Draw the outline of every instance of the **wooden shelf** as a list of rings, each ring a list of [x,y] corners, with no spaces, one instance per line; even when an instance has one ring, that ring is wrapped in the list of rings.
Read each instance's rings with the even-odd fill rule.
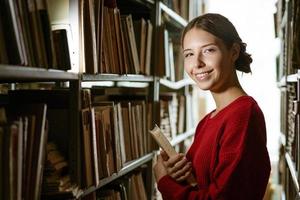
[[[287,23],[287,16],[288,18],[287,7],[284,12],[284,14],[281,20],[280,28],[283,29],[286,27]]]
[[[279,80],[281,81],[277,82],[277,86],[280,88],[281,87],[285,87],[286,85],[286,76],[284,76]]]
[[[154,156],[154,153],[150,153],[140,158],[129,162],[125,164],[125,168],[124,166],[118,173],[116,173],[109,177],[100,180],[100,184],[97,186],[93,186],[84,191],[83,193],[76,197],[77,198],[81,198],[93,192],[106,185],[110,183],[116,179],[121,177],[122,176],[135,169],[152,160]]]
[[[282,133],[280,133],[280,141],[283,146],[287,145],[286,144],[286,136]]]
[[[148,76],[131,74],[124,75],[114,74],[82,74],[81,77],[82,81],[123,81],[140,82],[151,82],[154,80],[152,76]]]
[[[160,84],[164,85],[164,86],[174,90],[177,90],[182,88],[188,85],[191,85],[196,83],[191,79],[187,78],[185,79],[183,79],[179,81],[175,82],[164,79],[160,79]]]
[[[184,133],[180,134],[170,142],[172,146],[174,146],[182,142],[186,139],[194,135],[195,133],[195,128],[191,129]]]
[[[121,0],[123,1],[118,1],[117,4],[118,7],[124,8],[124,6],[125,4],[125,7],[131,9],[129,8],[136,7],[134,8],[139,7],[137,8],[140,12],[142,7],[142,9],[147,8],[145,9],[149,11],[148,12],[152,9],[154,9],[155,1],[156,0],[129,0],[125,1]],[[134,5],[131,4],[134,3]]]
[[[172,20],[172,21],[169,22],[171,23],[178,24],[181,28],[185,27],[188,23],[187,21],[171,9],[164,4],[165,3],[159,2],[159,10],[164,12],[170,16]],[[161,18],[159,20],[159,24],[161,24]],[[161,17],[161,15],[159,16]]]
[[[143,5],[147,4],[154,5],[155,3],[155,1],[153,0],[130,0],[136,2],[137,2],[141,4],[145,4]]]
[[[79,78],[78,74],[59,70],[49,69],[38,68],[32,67],[22,66],[6,65],[0,64],[0,82],[6,83],[9,82],[16,82],[20,81],[20,82],[41,81],[63,81],[78,80]]]
[[[292,74],[287,76],[287,80],[285,81],[290,82],[297,82],[298,78],[298,74],[296,73],[297,74]]]
[[[299,184],[297,178],[297,172],[295,168],[295,165],[290,156],[289,153],[285,153],[285,158],[290,172],[295,188],[298,194],[299,192]]]

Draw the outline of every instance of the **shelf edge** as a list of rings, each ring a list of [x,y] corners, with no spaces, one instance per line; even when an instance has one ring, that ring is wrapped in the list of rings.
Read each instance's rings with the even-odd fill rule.
[[[183,18],[167,6],[164,3],[160,2],[159,2],[159,6],[161,9],[162,10],[165,12],[176,21],[182,25],[184,27],[189,23]]]
[[[130,163],[125,163],[125,165],[119,172],[115,173],[111,176],[100,180],[100,184],[97,186],[92,186],[87,189],[82,193],[75,197],[77,198],[81,198],[89,194],[110,183],[120,177],[148,162],[154,157],[154,153],[149,153],[149,154],[142,156],[142,157],[135,160],[128,162]]]
[[[182,88],[188,85],[192,85],[196,83],[193,80],[189,79],[183,79],[179,81],[175,82],[164,79],[160,79],[160,84],[161,84],[171,89],[177,90]]]
[[[298,194],[299,192],[299,184],[297,178],[297,172],[296,172],[294,164],[289,154],[286,151],[285,156],[285,158],[290,172],[294,185],[297,191]]]
[[[174,146],[178,144],[183,141],[189,137],[193,136],[195,133],[195,128],[193,128],[184,133],[180,134],[170,142],[172,146]]]
[[[76,73],[53,69],[49,69],[30,67],[25,66],[7,65],[0,64],[0,74],[1,82],[6,81],[41,81],[62,80],[79,80],[79,75]]]

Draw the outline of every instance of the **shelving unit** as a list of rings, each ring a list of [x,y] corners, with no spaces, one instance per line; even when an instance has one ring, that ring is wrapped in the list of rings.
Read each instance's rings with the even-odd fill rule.
[[[299,2],[292,0],[277,0],[277,8],[275,24],[277,28],[276,32],[279,37],[281,44],[281,50],[278,57],[279,59],[277,69],[277,84],[281,93],[281,111],[280,130],[281,128],[280,145],[281,145],[279,166],[282,166],[279,171],[279,179],[283,189],[283,195],[285,199],[299,199],[300,197],[299,183],[300,177],[299,173],[300,171],[300,139],[299,135],[300,131],[300,117],[299,113],[300,91],[300,85],[299,64],[296,58],[299,57],[297,50],[298,47],[296,42],[300,35],[299,30],[297,33],[299,21],[298,14],[295,9],[299,9]]]
[[[151,143],[151,151],[144,154],[125,162],[123,166],[115,172],[105,177],[101,177],[97,181],[94,167],[96,162],[101,159],[99,154],[98,160],[94,162],[96,152],[101,145],[106,145],[110,143],[121,148],[121,142],[113,139],[117,138],[116,133],[116,127],[113,127],[113,132],[109,139],[106,127],[105,134],[107,140],[100,142],[99,128],[96,124],[95,112],[88,117],[90,130],[86,131],[84,126],[87,119],[83,114],[83,110],[87,110],[91,113],[95,107],[93,103],[98,106],[109,102],[101,99],[99,102],[92,102],[85,108],[84,91],[92,91],[94,88],[103,90],[124,89],[130,90],[130,94],[124,93],[116,94],[121,98],[114,101],[110,106],[114,104],[120,104],[125,103],[134,105],[140,103],[143,105],[148,103],[150,104],[148,112],[143,111],[146,117],[139,119],[134,118],[135,122],[126,121],[126,125],[134,123],[138,124],[138,120],[144,120],[141,126],[149,128],[155,124],[160,124],[160,102],[162,93],[166,91],[174,93],[184,96],[185,102],[183,105],[184,110],[183,127],[183,131],[177,131],[176,136],[171,140],[172,145],[177,146],[184,143],[184,141],[191,138],[194,134],[195,130],[195,126],[194,122],[189,122],[192,120],[191,113],[191,92],[193,81],[185,76],[175,81],[168,80],[165,76],[156,74],[156,70],[159,68],[158,61],[162,56],[156,51],[161,45],[158,40],[159,34],[158,27],[164,22],[171,33],[170,36],[178,38],[182,29],[187,25],[187,21],[177,13],[159,0],[116,0],[117,8],[109,4],[114,2],[105,0],[101,1],[104,11],[103,10],[96,15],[93,5],[88,5],[92,1],[81,0],[68,1],[67,7],[68,13],[59,13],[67,16],[64,26],[67,26],[66,33],[59,29],[62,38],[65,34],[72,37],[59,42],[61,48],[63,42],[73,42],[68,45],[70,56],[70,64],[73,69],[67,70],[40,68],[33,66],[21,66],[24,64],[0,64],[0,90],[2,85],[19,85],[24,86],[23,92],[27,98],[26,93],[32,94],[34,100],[26,99],[26,103],[35,104],[44,103],[51,112],[52,117],[47,115],[47,128],[45,128],[48,135],[48,141],[59,143],[58,148],[50,151],[57,151],[57,154],[61,153],[63,158],[61,162],[65,162],[67,167],[60,170],[65,174],[69,175],[71,187],[70,192],[62,191],[55,191],[62,180],[51,183],[50,186],[44,183],[40,183],[36,185],[29,185],[34,188],[43,188],[35,191],[35,197],[30,198],[21,196],[24,194],[18,193],[19,197],[17,199],[31,200],[44,199],[94,199],[104,191],[108,189],[117,190],[112,187],[120,181],[136,173],[142,177],[142,182],[139,186],[145,185],[145,195],[148,200],[154,199],[155,192],[154,185],[154,178],[152,172],[153,159],[158,149],[157,145]],[[104,56],[106,60],[102,59],[97,65],[102,65],[109,63],[108,57],[113,56],[113,60],[119,59],[119,57],[114,57],[118,49],[113,49],[112,55],[107,56],[103,54],[108,52],[108,47],[100,44],[94,44],[94,40],[88,37],[83,37],[93,31],[98,32],[102,27],[104,31],[109,26],[113,26],[117,29],[120,27],[120,35],[123,46],[127,42],[130,48],[134,48],[132,42],[137,39],[135,35],[131,38],[121,34],[126,29],[131,29],[129,24],[125,29],[123,26],[124,21],[117,22],[117,12],[121,15],[130,15],[133,21],[137,21],[143,17],[147,23],[151,23],[153,27],[153,33],[149,40],[151,45],[150,64],[150,73],[145,73],[137,70],[135,74],[129,70],[135,67],[134,61],[128,58],[128,74],[124,74],[118,72],[114,73],[108,72],[114,66],[106,66],[110,69],[104,73],[100,73],[100,66],[96,73],[86,73],[87,69],[91,67],[87,64],[97,56]],[[45,145],[41,153],[45,158],[41,165],[44,169],[44,175],[39,174],[40,179],[49,181],[46,177],[49,173],[50,159]],[[109,20],[116,20],[112,23],[104,24],[100,27],[94,27],[89,30],[86,24],[100,23],[105,18],[103,13],[107,12],[108,6],[113,17],[110,16]],[[4,100],[11,101],[9,92],[19,92],[14,90],[19,88],[11,87],[7,94],[1,94],[1,101],[3,96],[8,97]],[[91,173],[93,184],[87,183],[86,174]],[[136,98],[132,94],[138,89],[144,89],[143,94],[138,94]],[[88,159],[87,146],[95,148]],[[57,53],[57,47],[53,44],[46,45],[53,45],[53,49],[45,49],[53,53]],[[60,95],[67,99],[64,105],[60,104]],[[121,158],[116,156],[116,150],[114,149],[114,155],[117,159],[112,161],[115,165]],[[53,60],[48,59],[49,68],[56,68],[59,66],[51,66]],[[92,34],[92,37],[97,40],[102,37],[105,33],[99,33],[99,38]],[[100,46],[99,50],[91,53],[94,56],[87,56],[92,52],[87,52],[87,50],[93,51]],[[50,35],[42,35],[45,40],[49,39],[50,43],[53,38],[46,38]],[[12,102],[0,102],[1,107]],[[18,186],[20,188],[27,186],[21,182]],[[109,42],[115,42],[118,36],[116,32],[114,40]],[[13,100],[23,103],[22,98]],[[33,44],[37,43],[42,41],[31,40]],[[167,15],[169,19],[163,19],[162,15]],[[151,141],[150,137],[145,141],[143,137],[143,142],[147,142]],[[2,196],[1,192],[7,192],[0,189],[0,200]],[[133,119],[135,114],[141,114],[138,112],[131,114]],[[93,172],[88,171],[87,167],[91,167]],[[105,34],[111,35],[115,32],[107,32]],[[59,52],[64,54],[64,56],[68,57],[66,52]],[[130,132],[136,131],[131,126]],[[102,168],[109,168],[105,163]],[[30,45],[28,45],[28,49],[24,48],[23,51],[30,49]],[[2,22],[0,18],[0,28],[2,28]],[[0,63],[2,62],[2,53],[0,56]],[[118,113],[118,121],[122,113]],[[88,17],[84,15],[85,12],[89,13]],[[104,85],[105,81],[112,84]],[[47,85],[46,90],[41,84]],[[32,83],[35,89],[30,89]],[[115,107],[111,107],[113,108],[111,112],[115,112]],[[132,41],[125,41],[125,37]],[[89,140],[84,138],[88,134]],[[90,160],[89,164],[86,164],[86,160]],[[31,55],[33,60],[38,59]],[[45,188],[50,190],[44,193]],[[23,23],[24,18],[18,23]],[[51,24],[56,27],[59,24]],[[136,40],[136,46],[140,45]],[[124,101],[123,96],[131,100],[125,99]],[[147,122],[148,116],[151,121]],[[16,5],[22,3],[20,0]],[[39,93],[43,90],[46,93]],[[0,128],[3,126],[0,121]],[[29,30],[27,34],[32,34]],[[151,30],[146,34],[151,34]],[[102,38],[102,42],[107,40]],[[86,55],[89,59],[84,59]],[[120,68],[125,67],[120,64]],[[38,91],[38,95],[33,94]],[[106,155],[106,151],[101,153]],[[134,54],[131,58],[135,59]],[[93,19],[96,16],[100,18]],[[137,58],[140,59],[140,53]],[[183,68],[180,64],[178,67]],[[49,34],[53,36],[51,31]],[[94,53],[98,53],[95,57]],[[60,57],[60,54],[55,55]],[[93,183],[98,181],[98,184]]]

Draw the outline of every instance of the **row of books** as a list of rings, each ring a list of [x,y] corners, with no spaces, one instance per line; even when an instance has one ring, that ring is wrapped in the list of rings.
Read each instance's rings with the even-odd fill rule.
[[[152,31],[153,27],[150,20],[142,18],[134,19],[131,14],[127,15],[121,15],[115,1],[111,0],[101,0],[96,2],[85,0],[81,0],[80,6],[81,28],[81,49],[82,55],[81,63],[84,72],[92,74],[101,73],[128,74],[141,74],[150,75],[152,37]]]
[[[163,0],[162,2],[177,13],[179,15],[183,18],[188,21],[192,19],[193,17],[198,16],[205,10],[205,5],[203,0],[188,0],[184,1],[176,0]]]
[[[1,164],[0,173],[0,198],[11,200],[32,199],[36,200],[40,198],[42,180],[44,157],[45,159],[45,148],[48,135],[48,125],[46,120],[47,104],[37,104],[35,105],[11,105],[0,108],[0,160]]]
[[[297,155],[297,136],[297,128],[296,130],[297,125],[295,109],[294,107],[295,105],[294,103],[297,99],[296,83],[292,83],[287,85],[287,126],[286,139],[287,137],[286,144],[286,151],[289,152],[294,161],[298,160],[297,159],[296,155]]]
[[[165,94],[160,96],[160,127],[162,131],[167,138],[171,140],[175,138],[178,134],[183,133],[185,130],[185,124],[186,108],[185,104],[186,104],[185,98],[183,95],[179,95],[175,93],[168,93],[170,94]]]
[[[292,47],[291,45],[292,51],[292,56],[291,61],[292,59],[291,65],[292,65],[291,67],[295,69],[294,72],[297,72],[297,68],[298,70],[300,67],[300,2],[296,0],[294,0],[289,3],[293,4],[291,5],[292,15],[292,21],[294,22],[292,26],[292,34],[291,32],[292,38]]]
[[[69,173],[69,164],[65,157],[61,152],[58,147],[54,142],[48,142],[46,148],[46,158],[44,162],[44,166],[42,186],[42,196],[45,197],[49,197],[50,195],[57,194],[71,193],[75,196],[79,194],[83,190],[80,190],[77,184],[72,181],[72,179]],[[58,195],[61,196],[63,195]]]
[[[161,44],[159,47],[159,55],[161,55],[159,58],[157,71],[157,75],[171,81],[178,81],[183,79],[184,77],[184,62],[182,52],[181,42],[179,38],[177,37],[171,37],[171,35],[165,25],[161,25],[159,28],[159,43]]]
[[[126,179],[122,179],[120,180],[116,183],[108,188],[101,190],[97,196],[97,200],[147,200],[147,197],[145,187],[143,180],[142,174],[143,173],[140,172],[136,173],[126,176]]]
[[[292,160],[295,164],[295,167],[296,171],[300,171],[300,163],[299,150],[300,152],[299,145],[300,144],[299,129],[299,99],[297,99],[298,93],[297,87],[297,83],[288,83],[287,86],[287,90],[286,103],[287,101],[286,107],[287,105],[286,112],[287,110],[286,117],[286,121],[287,123],[285,135],[286,140],[285,144],[285,148],[286,152],[288,152]]]
[[[23,1],[5,0],[1,2],[0,11],[1,15],[0,20],[0,63],[5,64],[20,65],[47,68],[55,68],[63,70],[67,70],[71,68],[70,55],[67,38],[67,33],[65,29],[59,29],[52,30],[49,18],[48,9],[46,0],[31,0]]]
[[[99,101],[95,101],[96,97],[91,97],[90,90],[86,89],[82,91],[83,101],[83,109],[81,110],[82,118],[82,133],[84,165],[84,186],[88,187],[93,185],[97,186],[102,178],[108,177],[119,171],[130,161],[138,158],[148,153],[153,149],[151,137],[147,130],[148,130],[152,121],[152,104],[146,102],[141,100],[132,100]],[[93,102],[89,101],[93,98]]]
[[[276,37],[280,36],[282,40],[281,47],[281,52],[278,62],[280,66],[277,67],[277,76],[278,82],[283,76],[287,75],[297,73],[297,71],[300,67],[300,51],[299,47],[300,35],[300,28],[299,24],[300,18],[299,16],[300,12],[300,8],[299,10],[300,5],[299,1],[295,0],[285,2],[287,1],[279,1],[276,3],[277,11],[274,15],[274,23],[275,33]]]

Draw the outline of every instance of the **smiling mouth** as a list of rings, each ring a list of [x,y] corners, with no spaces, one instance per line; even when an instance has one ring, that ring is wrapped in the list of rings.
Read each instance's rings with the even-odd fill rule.
[[[209,71],[205,71],[200,73],[196,73],[195,76],[198,80],[203,80],[214,70],[207,70]]]

